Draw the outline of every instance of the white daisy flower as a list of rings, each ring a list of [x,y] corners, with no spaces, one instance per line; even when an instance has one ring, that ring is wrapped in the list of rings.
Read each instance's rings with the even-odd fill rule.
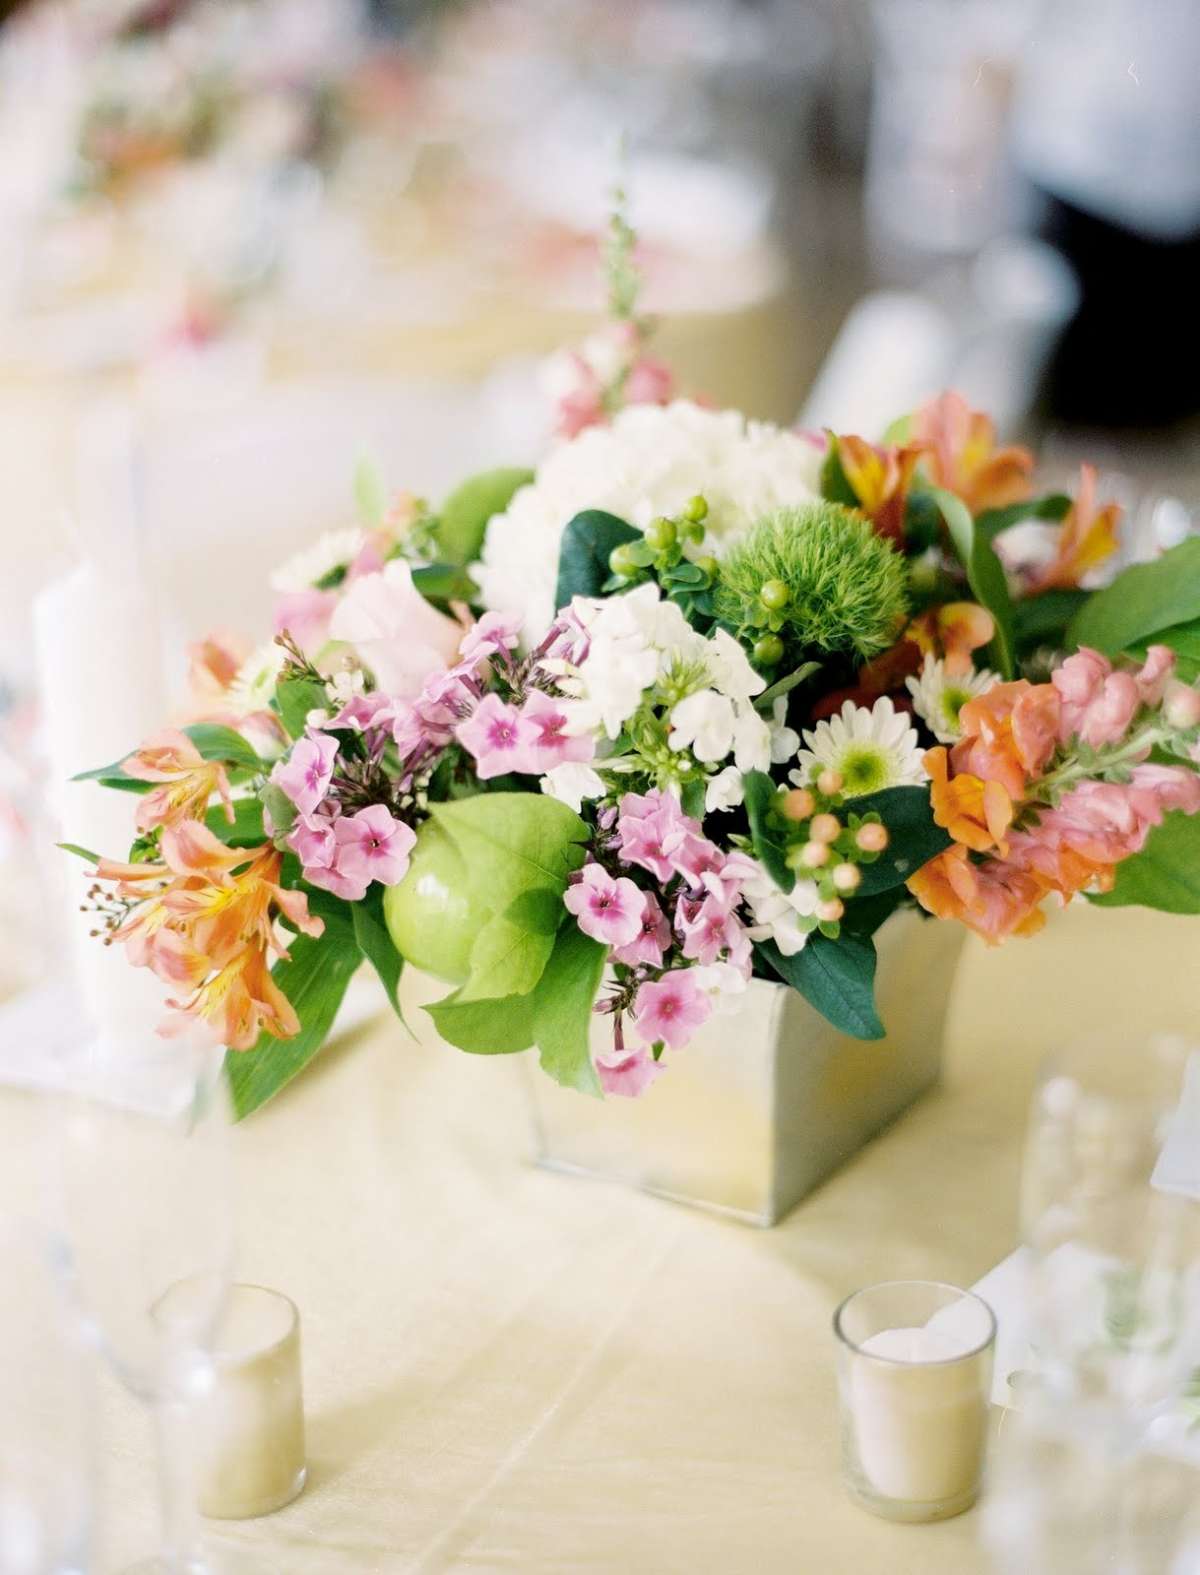
[[[961,737],[960,711],[964,705],[999,682],[998,675],[988,669],[972,670],[965,674],[947,675],[945,661],[926,653],[920,676],[906,678],[906,685],[913,698],[914,709],[941,744],[952,744]]]
[[[273,572],[270,578],[271,589],[283,594],[298,593],[315,587],[333,571],[347,568],[359,554],[366,542],[366,532],[357,525],[325,533],[311,545],[299,551]]]
[[[227,704],[236,715],[243,716],[266,710],[275,692],[276,682],[285,660],[285,653],[279,645],[272,641],[258,647],[244,662],[230,683],[227,695]]]
[[[841,775],[845,797],[853,798],[900,785],[917,785],[927,780],[917,733],[906,714],[897,712],[889,696],[878,699],[870,710],[846,700],[840,713],[803,734],[807,748],[798,751],[796,769],[789,773],[789,780],[799,786],[807,786],[815,769],[831,768]]]

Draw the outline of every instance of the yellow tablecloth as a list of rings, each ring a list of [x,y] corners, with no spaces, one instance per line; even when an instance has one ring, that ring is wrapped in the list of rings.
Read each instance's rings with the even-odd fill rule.
[[[330,1049],[309,1074],[235,1134],[244,1208],[243,1276],[287,1290],[302,1310],[311,1473],[308,1491],[280,1514],[255,1522],[208,1526],[215,1543],[254,1550],[287,1575],[456,1571],[619,1572],[623,1575],[876,1575],[972,1575],[987,1570],[975,1513],[932,1527],[898,1527],[872,1519],[845,1499],[838,1482],[831,1310],[846,1291],[875,1279],[914,1275],[970,1283],[1012,1248],[1023,1116],[1038,1059],[1090,1023],[1128,1022],[1131,1056],[1148,1027],[1193,1024],[1197,929],[1187,919],[1078,907],[1054,920],[1042,939],[989,952],[971,942],[956,983],[945,1086],[922,1101],[773,1231],[756,1231],[608,1185],[572,1180],[528,1167],[520,1069],[507,1060],[472,1059],[383,1021]],[[154,1545],[150,1431],[133,1402],[106,1382],[104,1571]],[[27,1188],[37,1168],[25,1094],[0,1093],[0,1187]],[[944,979],[913,980],[914,989],[939,991]]]

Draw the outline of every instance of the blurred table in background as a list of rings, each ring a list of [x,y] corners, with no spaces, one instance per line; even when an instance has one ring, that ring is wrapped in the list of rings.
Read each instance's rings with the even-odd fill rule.
[[[873,1519],[846,1500],[838,1478],[832,1309],[846,1292],[876,1279],[931,1276],[969,1285],[1012,1248],[1025,1109],[1040,1058],[1097,1023],[1128,1022],[1130,1055],[1155,1028],[1195,1024],[1196,933],[1187,919],[1079,905],[1054,919],[1042,938],[989,951],[971,939],[954,988],[945,1081],[772,1231],[755,1231],[632,1192],[529,1169],[523,1066],[508,1058],[471,1058],[435,1042],[410,984],[412,1040],[388,1018],[329,1048],[310,1072],[236,1132],[244,1230],[239,1276],[287,1291],[302,1309],[310,1464],[309,1488],[287,1509],[257,1522],[207,1524],[212,1543],[253,1551],[290,1575],[511,1570],[533,1575],[626,1569],[641,1575],[819,1572],[823,1575],[987,1575],[977,1511],[937,1526],[897,1526]],[[105,1380],[103,1572],[154,1546],[150,1430],[134,1403]],[[26,1192],[46,1169],[46,1136],[33,1095],[0,1090],[0,1188]]]

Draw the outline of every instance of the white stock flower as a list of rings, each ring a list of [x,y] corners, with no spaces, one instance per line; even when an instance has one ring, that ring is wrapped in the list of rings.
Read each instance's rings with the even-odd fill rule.
[[[741,773],[736,766],[728,766],[708,780],[705,798],[705,809],[706,813],[727,811],[737,807],[743,802],[744,793]]]
[[[816,910],[820,897],[816,883],[810,879],[798,878],[790,893],[785,893],[760,863],[747,855],[739,855],[738,860],[743,900],[750,909],[754,922],[748,931],[752,941],[773,940],[783,956],[793,956],[803,948],[815,923]]]
[[[770,738],[770,757],[772,763],[781,764],[793,757],[800,745],[800,735],[795,731],[786,725],[787,705],[787,696],[782,696],[774,701],[771,720],[769,724]]]
[[[605,792],[605,784],[597,773],[587,764],[565,762],[551,768],[540,780],[541,791],[567,805],[577,813],[581,811],[583,800],[601,798]]]
[[[592,427],[556,447],[540,468],[534,482],[516,492],[506,511],[491,521],[476,575],[486,607],[523,616],[531,639],[553,618],[560,540],[565,526],[576,513],[588,508],[605,509],[642,527],[659,514],[677,515],[693,495],[702,493],[708,504],[709,549],[741,533],[763,515],[783,505],[802,503],[816,496],[821,452],[800,436],[771,425],[749,421],[738,411],[711,411],[680,400],[668,406],[634,405],[618,413],[610,425]]]
[[[691,977],[709,999],[713,1009],[719,1015],[732,1015],[740,1009],[748,983],[746,973],[729,963],[719,962],[712,964],[697,966],[691,970]]]
[[[671,730],[668,741],[671,748],[678,751],[690,748],[696,759],[706,763],[713,763],[725,759],[733,745],[737,718],[732,701],[709,687],[696,692],[675,705],[670,714]]]
[[[905,713],[897,712],[889,696],[878,699],[870,710],[845,700],[840,713],[804,732],[805,748],[797,753],[797,768],[788,775],[794,784],[807,787],[814,769],[832,768],[842,776],[844,794],[850,799],[900,785],[917,785],[927,780],[916,730]]]
[[[906,686],[913,698],[914,712],[924,720],[939,742],[951,745],[961,737],[960,711],[964,705],[999,682],[998,675],[987,669],[971,670],[965,674],[948,675],[944,661],[926,653],[920,676],[906,678]]]
[[[357,526],[324,533],[316,542],[296,553],[276,569],[270,576],[270,587],[278,593],[297,593],[314,587],[332,571],[350,566],[366,542],[366,532]]]

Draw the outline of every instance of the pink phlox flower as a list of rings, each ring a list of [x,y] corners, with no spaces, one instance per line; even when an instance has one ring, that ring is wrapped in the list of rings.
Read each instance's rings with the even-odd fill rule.
[[[565,661],[574,666],[580,665],[588,656],[591,645],[591,632],[583,617],[583,610],[587,604],[577,597],[570,605],[560,610],[552,627],[545,654],[548,658]]]
[[[592,938],[614,946],[629,946],[642,931],[643,894],[633,881],[626,877],[614,878],[599,864],[591,863],[585,866],[578,879],[569,885],[564,895],[564,904],[575,917],[581,930]]]
[[[281,788],[302,815],[312,816],[328,792],[338,751],[338,741],[326,734],[318,732],[304,736],[296,742],[287,758],[276,765],[271,774],[271,781]]]
[[[565,732],[568,716],[562,702],[539,690],[530,690],[520,711],[523,741],[522,763],[516,769],[540,775],[563,763],[586,763],[592,760],[595,750],[594,738],[590,735],[570,736]]]
[[[361,734],[383,728],[394,729],[397,717],[397,703],[379,690],[366,694],[353,696],[323,728],[330,730],[350,730]]]
[[[694,888],[707,884],[707,877],[721,875],[726,862],[726,856],[719,847],[697,832],[689,832],[674,849],[672,856],[675,869]]]
[[[486,613],[466,631],[459,647],[460,662],[474,666],[502,652],[510,652],[516,648],[522,621],[521,617],[506,615],[494,611]]]
[[[653,894],[643,893],[643,907],[638,932],[632,941],[615,949],[613,953],[614,960],[633,966],[646,965],[661,967],[664,955],[672,943],[671,925]]]
[[[655,1060],[649,1051],[640,1047],[615,1052],[610,1056],[596,1056],[595,1065],[604,1094],[633,1098],[640,1097],[665,1070],[663,1062]]]
[[[333,824],[336,867],[342,876],[363,881],[363,893],[373,880],[385,886],[395,885],[403,879],[409,867],[409,857],[417,836],[410,826],[392,816],[385,806],[376,804],[367,807],[352,815],[340,817]]]
[[[666,882],[677,872],[676,855],[688,835],[700,832],[697,823],[684,816],[677,801],[669,794],[653,790],[644,795],[626,793],[620,801],[617,831],[622,861],[644,868],[662,882]]]
[[[725,954],[736,963],[742,963],[749,955],[750,943],[744,928],[733,912],[733,904],[711,893],[698,900],[682,895],[676,906],[676,927],[682,935],[684,956],[703,965],[715,963]]]
[[[519,710],[495,694],[488,694],[471,716],[455,728],[455,736],[474,759],[477,775],[484,780],[523,768],[526,735]]]
[[[682,1048],[708,1018],[711,1012],[711,1002],[693,978],[689,969],[673,969],[658,980],[643,983],[637,993],[634,1004],[634,1015],[638,1032],[649,1045],[661,1041],[674,1050]]]

